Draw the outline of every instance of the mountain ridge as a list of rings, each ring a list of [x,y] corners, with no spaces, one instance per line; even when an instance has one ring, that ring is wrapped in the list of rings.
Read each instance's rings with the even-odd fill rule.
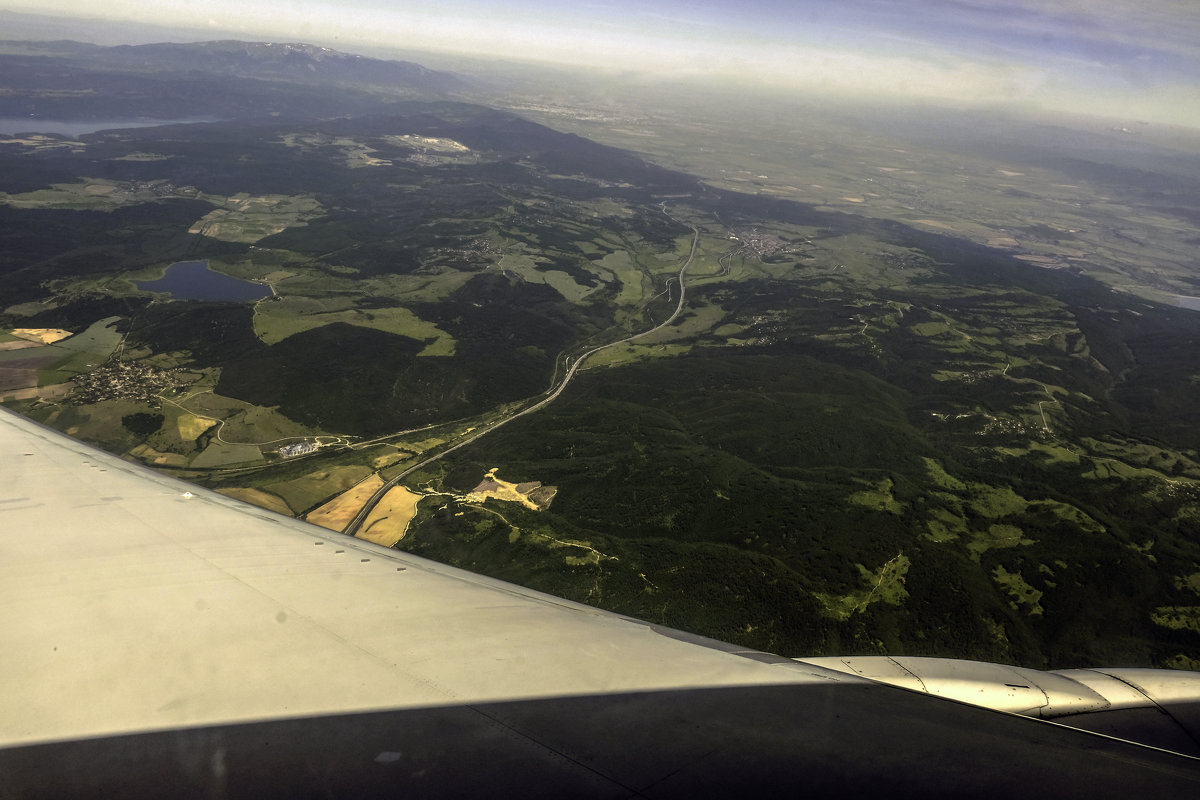
[[[102,46],[71,40],[37,41],[2,41],[0,47],[14,52],[0,58],[18,57],[72,61],[88,67],[139,73],[149,71],[182,74],[204,73],[218,76],[316,84],[348,85],[414,92],[424,95],[444,96],[469,89],[472,85],[465,79],[452,73],[434,70],[414,62],[374,58],[301,42],[284,43],[226,39],[191,43],[166,42],[134,45]]]

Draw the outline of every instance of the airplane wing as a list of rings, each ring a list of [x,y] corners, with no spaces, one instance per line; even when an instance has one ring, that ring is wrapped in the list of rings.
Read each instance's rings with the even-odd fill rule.
[[[474,796],[687,797],[784,791],[824,797],[885,790],[889,796],[1005,795],[1199,796],[1200,762],[1160,737],[1153,748],[1012,713],[1054,705],[1024,699],[1001,711],[967,705],[943,686],[970,684],[969,668],[921,685],[916,661],[806,663],[696,637],[530,591],[288,519],[149,471],[7,412],[0,412],[0,655],[6,687],[0,702],[0,797]],[[1144,670],[1141,706],[1155,714],[1196,708],[1197,676],[1172,681]],[[1135,690],[1107,701],[1116,690],[1097,672],[1090,681],[1074,678],[1075,713],[1133,709]],[[1002,674],[999,680],[1025,687],[1037,676]]]

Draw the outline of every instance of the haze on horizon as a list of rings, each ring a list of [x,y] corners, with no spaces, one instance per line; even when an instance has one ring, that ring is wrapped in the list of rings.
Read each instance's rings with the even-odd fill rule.
[[[1186,0],[846,0],[836,3],[813,0],[663,0],[651,6],[631,0],[592,0],[567,6],[543,0],[498,3],[487,0],[413,0],[399,7],[387,0],[205,0],[112,0],[101,7],[81,0],[0,0],[0,10],[73,19],[156,25],[196,32],[193,40],[232,38],[304,41],[350,51],[364,47],[503,58],[603,68],[616,73],[646,73],[662,79],[697,79],[830,93],[850,99],[921,100],[986,107],[1042,108],[1200,127],[1200,5]]]

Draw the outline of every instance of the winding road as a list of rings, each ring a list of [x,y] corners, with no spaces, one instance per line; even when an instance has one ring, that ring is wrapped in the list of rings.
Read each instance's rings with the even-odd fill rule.
[[[408,475],[460,449],[476,442],[484,436],[517,419],[540,410],[551,403],[559,397],[587,359],[599,352],[647,336],[668,326],[677,318],[684,308],[686,293],[685,277],[695,257],[699,241],[699,229],[690,225],[693,235],[689,252],[679,271],[677,278],[680,288],[679,299],[673,312],[664,320],[654,327],[619,340],[595,347],[581,354],[571,365],[557,384],[553,386],[540,401],[522,410],[498,420],[466,439],[410,467],[383,484],[368,500],[342,531],[345,535],[354,536],[383,496]]]

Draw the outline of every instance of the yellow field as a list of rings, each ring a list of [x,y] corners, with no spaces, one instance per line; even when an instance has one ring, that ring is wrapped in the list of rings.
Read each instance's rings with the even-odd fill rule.
[[[222,488],[215,490],[220,494],[255,505],[268,510],[291,517],[292,512],[283,500],[277,496],[261,490],[252,488]]]
[[[217,424],[216,420],[197,416],[193,414],[182,414],[177,418],[176,423],[181,441],[194,441],[208,429]]]
[[[305,518],[310,523],[338,532],[342,531],[358,511],[383,484],[383,480],[376,474],[373,474],[308,514]]]
[[[11,334],[19,338],[44,344],[49,344],[73,336],[72,332],[60,329],[38,328],[18,328],[11,330]]]
[[[371,512],[356,537],[391,548],[404,537],[408,526],[416,514],[418,501],[424,496],[412,492],[402,486],[395,486],[388,492]]]

